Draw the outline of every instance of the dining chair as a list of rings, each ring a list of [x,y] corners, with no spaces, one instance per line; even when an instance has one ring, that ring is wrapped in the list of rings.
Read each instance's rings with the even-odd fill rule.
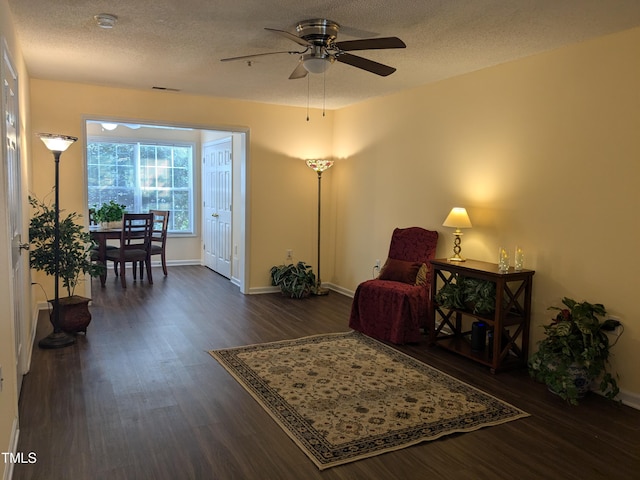
[[[151,241],[151,255],[161,255],[161,263],[164,275],[167,276],[168,274],[166,263],[166,255],[165,251],[170,211],[166,210],[149,210],[149,213],[153,213],[154,219]],[[141,278],[143,278],[144,272],[142,261],[140,263],[140,272]],[[134,272],[133,270],[134,280],[136,277],[136,267],[134,263]]]
[[[166,245],[170,211],[168,210],[150,210],[154,217],[153,227],[151,241],[151,255],[161,255],[161,262],[164,275],[167,276],[168,274],[166,262]]]
[[[123,216],[123,222],[120,240],[120,247],[106,252],[106,258],[116,263],[119,267],[122,287],[126,289],[126,279],[125,268],[127,262],[132,262],[134,271],[136,263],[145,264],[149,285],[153,283],[150,259],[151,247],[151,239],[153,227],[154,216],[152,213],[140,214],[133,214],[125,213]]]
[[[95,208],[89,208],[88,212],[89,214],[89,224],[90,226],[97,225],[98,223],[95,218]]]

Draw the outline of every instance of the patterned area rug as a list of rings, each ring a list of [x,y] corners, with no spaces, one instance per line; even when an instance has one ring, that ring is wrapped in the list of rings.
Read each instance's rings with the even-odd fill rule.
[[[209,352],[262,406],[321,470],[327,468],[391,451],[458,432],[467,432],[529,416],[525,412],[358,332],[349,332],[308,337],[298,339],[213,351]]]

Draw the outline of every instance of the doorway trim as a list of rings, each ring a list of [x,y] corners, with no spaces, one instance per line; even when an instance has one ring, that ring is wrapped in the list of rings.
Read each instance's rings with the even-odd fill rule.
[[[250,282],[250,208],[250,156],[249,152],[250,136],[250,128],[243,126],[219,126],[180,122],[164,121],[95,115],[87,115],[82,117],[83,165],[84,196],[83,201],[85,210],[84,215],[88,219],[87,168],[86,148],[87,142],[87,122],[124,123],[192,129],[201,131],[224,132],[232,136],[234,148],[238,147],[234,160],[238,160],[239,186],[239,204],[233,207],[239,209],[238,216],[239,224],[232,227],[237,230],[238,258],[238,276],[231,279],[232,283],[239,287],[241,293],[248,294]],[[199,209],[194,218],[202,218],[200,210],[202,206],[195,198],[194,204]],[[194,191],[198,190],[196,185],[201,182],[201,174],[198,178],[194,178]],[[87,294],[90,298],[91,282],[87,282]],[[201,162],[201,158],[195,160]],[[199,232],[201,236],[202,227]]]

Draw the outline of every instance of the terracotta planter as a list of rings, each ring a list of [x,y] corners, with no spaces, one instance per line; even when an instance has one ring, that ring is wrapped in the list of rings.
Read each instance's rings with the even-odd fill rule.
[[[91,321],[91,314],[89,310],[88,305],[91,299],[76,295],[69,297],[64,297],[59,299],[59,305],[60,311],[59,318],[60,328],[65,332],[69,333],[86,332],[87,327]],[[53,306],[54,300],[49,301]]]

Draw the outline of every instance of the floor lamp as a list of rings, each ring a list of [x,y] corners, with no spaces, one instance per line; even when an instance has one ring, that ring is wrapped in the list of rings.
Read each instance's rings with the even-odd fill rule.
[[[55,165],[55,200],[54,209],[55,213],[54,224],[54,238],[53,247],[55,267],[54,282],[54,291],[53,314],[51,320],[53,327],[53,332],[39,342],[39,348],[49,349],[66,347],[75,343],[75,338],[63,331],[60,327],[59,317],[60,313],[59,304],[59,267],[60,245],[59,206],[59,162],[61,153],[78,139],[75,137],[55,134],[43,133],[36,134],[54,155]]]
[[[305,163],[316,172],[318,177],[318,207],[317,230],[317,277],[315,295],[328,295],[328,289],[322,287],[320,272],[321,240],[321,183],[322,173],[333,165],[333,160],[315,159],[309,159]]]

